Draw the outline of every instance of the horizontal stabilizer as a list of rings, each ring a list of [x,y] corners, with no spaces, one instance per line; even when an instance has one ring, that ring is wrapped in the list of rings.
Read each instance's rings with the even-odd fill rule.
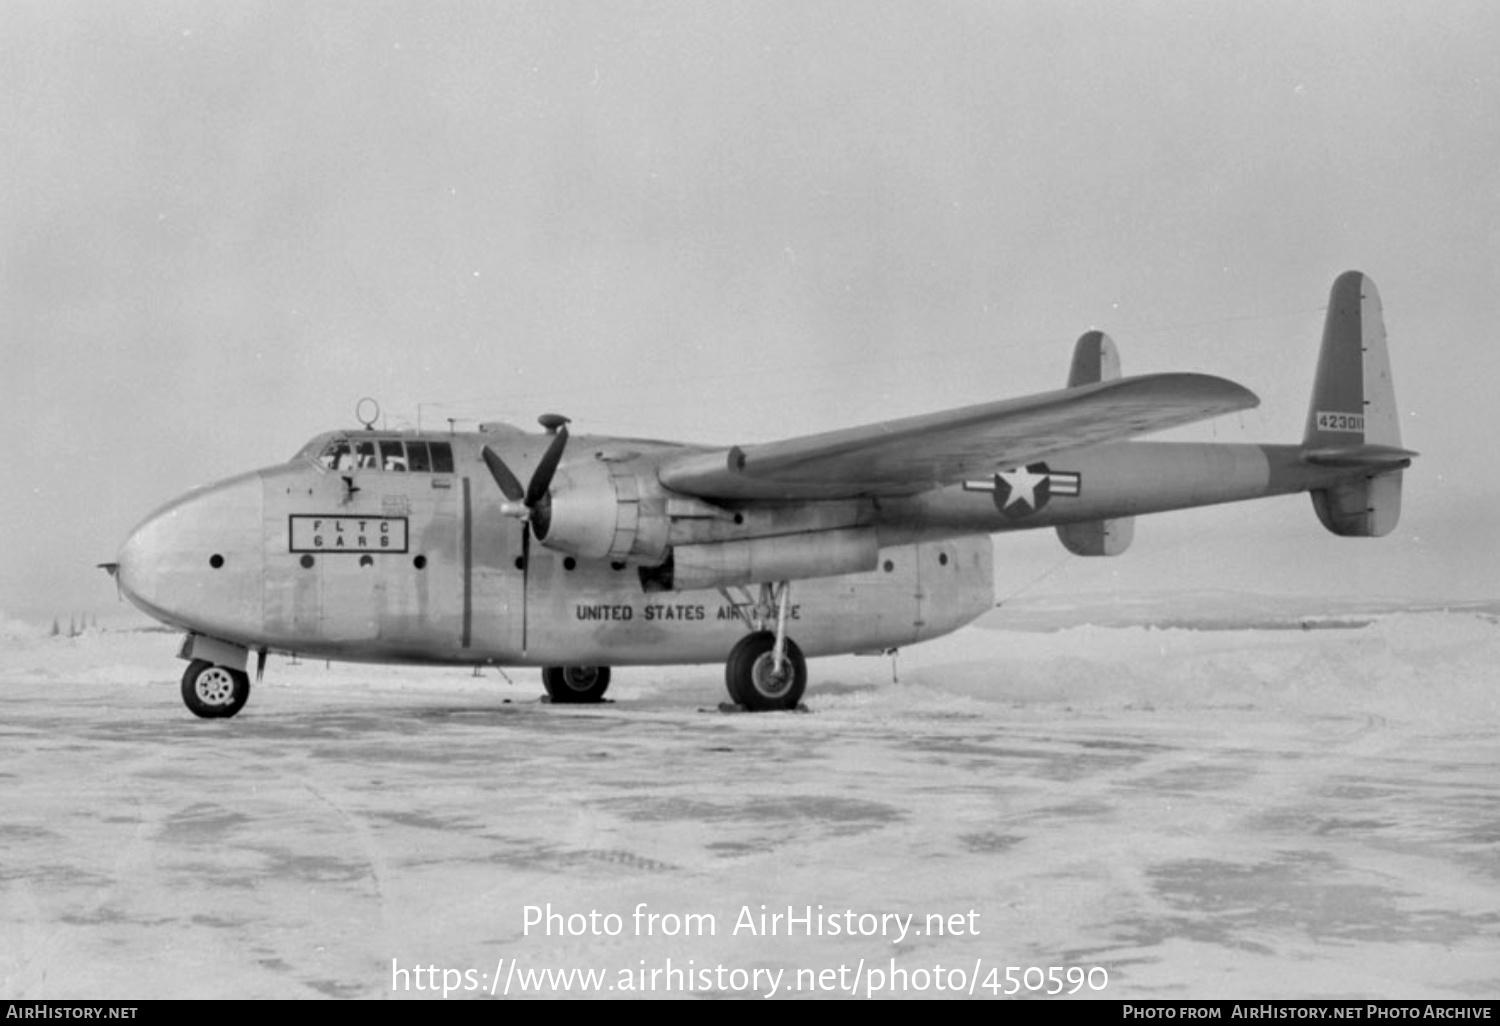
[[[1394,446],[1372,445],[1304,449],[1301,454],[1302,460],[1313,465],[1336,467],[1361,467],[1377,470],[1402,469],[1409,466],[1418,453]]]

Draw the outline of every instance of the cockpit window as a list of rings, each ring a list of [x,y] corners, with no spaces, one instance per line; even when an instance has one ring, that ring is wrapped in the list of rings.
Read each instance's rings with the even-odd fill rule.
[[[407,464],[403,443],[399,440],[383,440],[380,444],[383,469],[387,471],[407,471]]]
[[[425,441],[407,441],[407,453],[409,469],[413,472],[430,472],[431,468],[428,445]]]
[[[298,453],[297,458],[311,460],[323,469],[332,471],[373,470],[388,472],[419,472],[449,474],[454,473],[454,458],[451,443],[447,441],[353,436],[341,432],[315,437]]]
[[[349,441],[344,438],[336,438],[329,441],[323,448],[318,457],[318,462],[325,468],[335,470],[349,469],[352,465],[352,451]]]

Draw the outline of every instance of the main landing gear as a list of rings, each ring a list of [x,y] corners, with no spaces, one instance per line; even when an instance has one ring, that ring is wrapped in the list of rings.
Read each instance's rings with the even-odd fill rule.
[[[611,673],[609,666],[551,666],[543,669],[543,682],[551,702],[557,704],[594,703],[601,701],[609,685]]]
[[[726,664],[726,683],[732,702],[753,711],[791,710],[798,707],[807,683],[806,662],[797,644],[786,636],[790,586],[788,582],[761,585],[759,601],[736,602],[725,590],[720,591],[752,631],[732,649]],[[774,630],[765,629],[774,609]]]
[[[225,718],[234,716],[245,704],[249,697],[250,681],[246,672],[214,664],[202,658],[191,661],[183,676],[181,689],[184,702],[195,715],[204,718]]]

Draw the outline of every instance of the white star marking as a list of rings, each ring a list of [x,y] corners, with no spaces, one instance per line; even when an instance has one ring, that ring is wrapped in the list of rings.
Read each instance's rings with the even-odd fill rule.
[[[1037,505],[1035,491],[1037,486],[1048,479],[1048,475],[1044,473],[1034,473],[1024,466],[1008,472],[1000,472],[996,475],[1004,480],[1011,490],[1003,509],[1008,509],[1011,505],[1023,501],[1034,510]]]

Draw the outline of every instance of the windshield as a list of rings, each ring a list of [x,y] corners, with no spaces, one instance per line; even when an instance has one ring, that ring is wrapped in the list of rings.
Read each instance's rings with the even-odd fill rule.
[[[295,456],[293,460],[307,460],[326,470],[374,470],[397,473],[451,473],[455,470],[451,442],[373,434],[352,435],[342,432],[333,432],[318,436],[305,445]]]

